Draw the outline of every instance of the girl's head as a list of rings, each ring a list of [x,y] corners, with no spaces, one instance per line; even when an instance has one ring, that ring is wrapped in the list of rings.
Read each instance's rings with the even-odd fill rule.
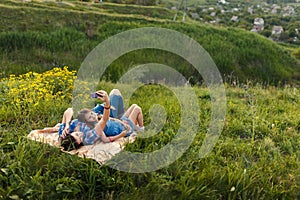
[[[77,117],[78,121],[85,123],[91,128],[94,128],[95,124],[98,122],[98,118],[96,113],[89,109],[84,109],[80,110]]]
[[[83,146],[82,140],[80,140],[74,135],[73,134],[78,132],[75,132],[66,136],[62,139],[61,145],[65,151],[70,151],[74,149],[78,149],[82,146]]]

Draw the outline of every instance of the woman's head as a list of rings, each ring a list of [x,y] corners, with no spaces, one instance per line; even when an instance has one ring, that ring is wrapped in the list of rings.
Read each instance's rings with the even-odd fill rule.
[[[65,151],[70,151],[74,149],[78,149],[82,146],[83,146],[82,140],[83,134],[82,132],[73,132],[73,133],[66,136],[62,139],[61,145]]]
[[[84,109],[80,110],[77,117],[78,121],[85,123],[91,128],[94,128],[95,124],[98,122],[98,118],[96,113],[89,109]]]

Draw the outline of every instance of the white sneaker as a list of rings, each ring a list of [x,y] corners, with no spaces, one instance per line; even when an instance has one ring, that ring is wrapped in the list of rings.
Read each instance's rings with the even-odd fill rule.
[[[143,132],[145,129],[144,125],[143,127],[136,126],[136,131],[139,132]]]

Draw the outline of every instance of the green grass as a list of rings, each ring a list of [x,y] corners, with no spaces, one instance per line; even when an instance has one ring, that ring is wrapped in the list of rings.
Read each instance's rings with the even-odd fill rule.
[[[200,108],[199,115],[200,119],[199,128],[190,148],[180,158],[170,165],[156,171],[138,174],[122,172],[110,168],[104,165],[100,166],[93,160],[81,158],[64,153],[58,149],[47,145],[28,140],[26,136],[31,130],[54,125],[61,120],[61,116],[64,110],[71,105],[70,98],[70,91],[60,94],[69,97],[64,100],[57,97],[53,91],[52,100],[43,102],[37,107],[25,98],[21,101],[28,102],[21,107],[11,103],[14,99],[9,99],[9,94],[12,90],[6,80],[2,80],[0,99],[2,103],[0,111],[0,149],[1,153],[0,164],[0,197],[4,199],[14,198],[31,199],[172,199],[261,199],[299,199],[300,163],[299,141],[300,119],[298,110],[300,97],[300,92],[299,88],[287,86],[283,88],[253,84],[230,86],[226,84],[227,104],[227,113],[224,127],[221,135],[212,151],[204,158],[200,158],[200,148],[209,125],[211,110],[210,96],[206,87],[194,87]],[[130,99],[126,99],[126,103],[136,103],[142,106],[144,112],[146,125],[150,123],[149,110],[153,104],[160,104],[165,108],[167,116],[164,128],[151,138],[138,138],[135,143],[127,145],[126,150],[134,152],[151,152],[159,149],[170,142],[177,132],[180,125],[180,115],[179,104],[169,89],[156,85],[146,85],[137,90]],[[115,84],[102,82],[98,87],[108,90],[112,89]],[[62,88],[57,85],[52,89],[58,92]],[[27,87],[33,84],[29,78]]]
[[[300,150],[300,123],[299,119],[300,89],[289,85],[285,81],[297,82],[299,78],[299,64],[290,54],[290,47],[282,47],[257,35],[238,29],[216,28],[191,22],[185,23],[171,21],[174,13],[159,7],[145,7],[107,3],[101,8],[98,4],[83,3],[76,1],[39,3],[35,1],[30,3],[23,3],[16,1],[3,0],[0,4],[1,9],[0,34],[0,77],[9,77],[0,80],[0,199],[296,199],[300,198]],[[93,160],[81,158],[67,154],[47,145],[31,141],[26,138],[31,130],[52,126],[59,122],[65,109],[71,106],[71,91],[66,72],[53,75],[46,72],[54,67],[68,65],[72,69],[78,69],[82,61],[92,48],[108,37],[126,30],[146,26],[155,26],[173,29],[186,34],[198,41],[211,55],[221,72],[226,83],[227,113],[224,127],[221,135],[212,151],[204,158],[200,158],[200,148],[208,128],[211,114],[211,100],[207,88],[203,86],[194,86],[200,108],[198,130],[191,146],[180,158],[170,165],[153,172],[137,174],[118,171],[97,163]],[[151,138],[138,138],[136,142],[126,146],[126,150],[134,152],[151,152],[159,149],[170,142],[175,136],[180,126],[180,107],[174,95],[167,89],[158,85],[147,85],[138,89],[130,99],[126,99],[126,103],[137,103],[143,108],[146,126],[151,123],[150,109],[153,104],[163,105],[167,115],[165,126]],[[142,63],[155,62],[177,67],[187,78],[194,74],[193,68],[184,60],[167,52],[155,50],[132,51],[118,59],[109,67],[105,79],[115,81],[130,68]],[[41,76],[30,74],[17,79],[10,74],[22,74],[29,71],[44,72]],[[98,86],[108,91],[115,85],[108,81]],[[271,85],[285,85],[277,88]]]

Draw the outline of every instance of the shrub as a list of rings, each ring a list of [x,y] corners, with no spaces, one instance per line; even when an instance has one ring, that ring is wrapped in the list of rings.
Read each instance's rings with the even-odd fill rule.
[[[26,115],[27,112],[31,112],[35,111],[44,106],[48,103],[55,101],[59,102],[64,101],[70,102],[72,97],[71,93],[73,89],[73,82],[75,78],[75,71],[69,71],[67,65],[63,68],[53,68],[53,69],[41,74],[33,72],[29,72],[25,74],[17,76],[12,74],[9,78],[2,79],[1,89],[2,93],[2,97],[0,100],[2,104],[11,105],[7,107],[13,108],[18,111],[22,111],[22,113]],[[43,106],[39,105],[43,103]]]

